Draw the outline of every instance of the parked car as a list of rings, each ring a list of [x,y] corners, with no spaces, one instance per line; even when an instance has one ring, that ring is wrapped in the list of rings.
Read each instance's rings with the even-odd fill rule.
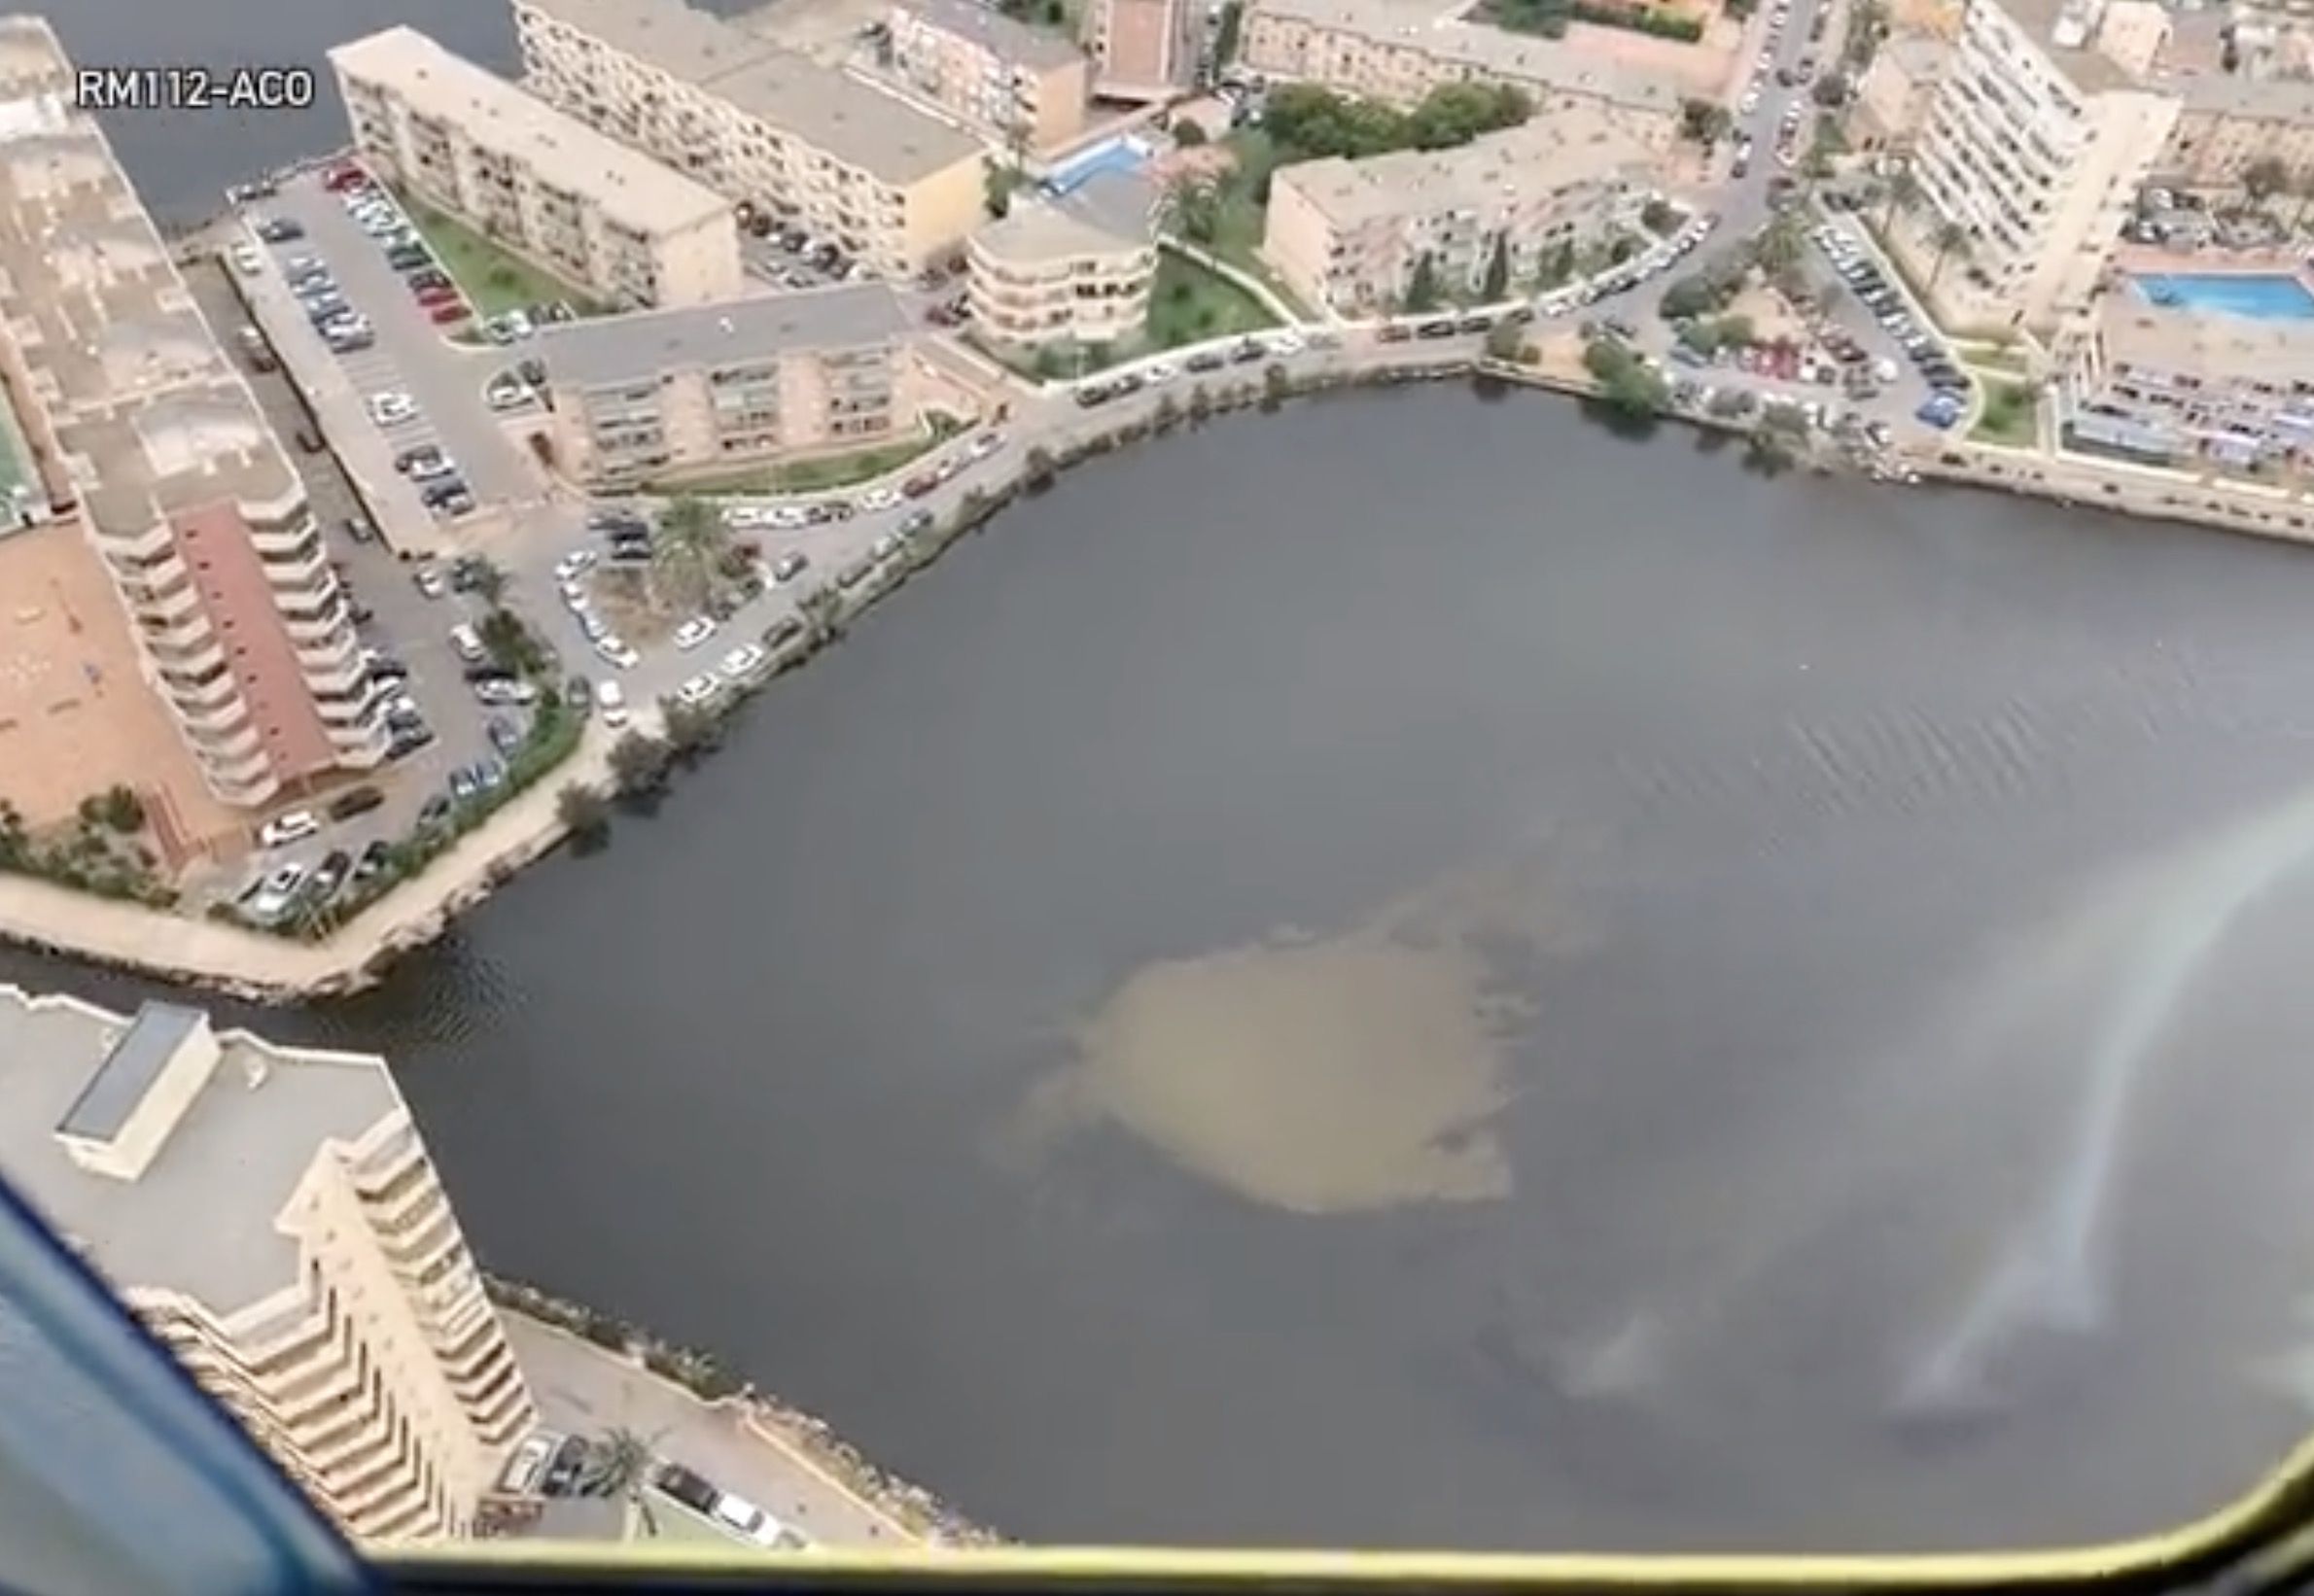
[[[679,650],[689,651],[700,647],[715,635],[718,626],[710,617],[695,616],[684,622],[676,629],[673,640]]]
[[[297,810],[274,817],[261,826],[258,837],[261,848],[271,849],[288,846],[317,834],[321,828],[319,821],[310,811]]]
[[[384,803],[384,795],[377,787],[365,785],[353,788],[332,800],[326,809],[330,818],[334,821],[347,820],[376,809]]]

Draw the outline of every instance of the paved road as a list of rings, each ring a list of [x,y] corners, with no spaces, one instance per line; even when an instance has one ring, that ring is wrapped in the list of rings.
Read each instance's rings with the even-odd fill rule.
[[[519,1364],[529,1380],[545,1427],[567,1434],[597,1435],[620,1427],[643,1439],[660,1458],[686,1466],[723,1489],[747,1498],[814,1541],[835,1546],[916,1544],[917,1539],[905,1527],[850,1490],[797,1448],[774,1442],[728,1410],[712,1407],[636,1366],[579,1338],[508,1313],[502,1318]]]

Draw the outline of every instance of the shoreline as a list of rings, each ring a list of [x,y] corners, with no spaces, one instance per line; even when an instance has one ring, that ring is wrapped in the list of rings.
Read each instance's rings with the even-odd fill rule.
[[[399,957],[439,940],[467,914],[567,840],[558,795],[572,784],[615,797],[609,751],[616,739],[590,714],[566,763],[505,805],[428,866],[321,939],[308,941],[96,896],[25,875],[0,875],[0,941],[39,954],[250,1002],[281,1006],[350,995],[378,985]],[[842,636],[843,627],[1023,495],[1043,492],[1060,473],[1106,454],[1245,407],[1269,410],[1343,388],[1460,380],[1545,392],[1581,402],[1597,392],[1587,374],[1496,361],[1473,354],[1427,362],[1376,359],[1344,373],[1293,379],[1279,375],[1198,386],[1185,406],[1169,395],[1154,410],[1038,447],[990,489],[969,489],[937,525],[855,593],[838,595],[829,628],[773,645],[771,668],[762,681],[717,711],[719,721]],[[2314,506],[2267,493],[2220,488],[2174,472],[1954,441],[1899,456],[1926,481],[2022,495],[2241,535],[2314,544]],[[1752,426],[1733,419],[1674,412],[1655,419],[1735,436],[1749,435]],[[1822,472],[1845,468],[1835,453],[1812,443],[1802,461]],[[663,712],[639,705],[631,731],[658,736]],[[191,251],[214,221],[191,230],[183,247]]]

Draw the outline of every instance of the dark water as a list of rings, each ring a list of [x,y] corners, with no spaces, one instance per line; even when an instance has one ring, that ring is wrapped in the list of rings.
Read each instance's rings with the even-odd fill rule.
[[[2303,1427],[2314,1072],[2304,1067],[2314,845],[2314,564],[2289,549],[1995,500],[1748,476],[1678,439],[1617,443],[1557,404],[1433,392],[1345,399],[1226,425],[1091,468],[1007,517],[753,710],[722,755],[602,856],[539,869],[364,1001],[266,1024],[390,1053],[486,1260],[712,1346],[968,1510],[1026,1537],[1604,1547],[1979,1545],[2121,1534],[2180,1518],[2244,1487]],[[1384,1151],[1343,1153],[1328,1172],[1380,1206],[1308,1215],[1239,1194],[1406,1116],[1352,1036],[1280,1066],[1179,1056],[1177,1076],[1091,1089],[1107,1128],[1028,1124],[1022,1106],[1074,1059],[1080,1026],[1149,963],[1259,948],[1297,927],[1303,1000],[1356,1007],[1371,991],[1324,986],[1335,942],[1470,975],[1496,1002],[1500,1108],[1448,1139],[1499,1156],[1494,1198],[1393,1204]],[[1205,1164],[1123,1103],[1188,1081]],[[2,956],[0,976],[128,999],[130,986]]]

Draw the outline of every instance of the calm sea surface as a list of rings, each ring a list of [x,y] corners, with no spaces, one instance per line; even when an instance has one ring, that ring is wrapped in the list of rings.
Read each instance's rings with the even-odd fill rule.
[[[2241,1488],[2303,1430],[2314,1395],[2314,1082],[2303,1042],[2314,1014],[2314,563],[2290,549],[1988,499],[1748,476],[1677,436],[1619,443],[1558,404],[1435,392],[1347,399],[1224,425],[1093,468],[1006,517],[748,712],[725,752],[600,855],[538,869],[369,997],[263,1024],[392,1055],[485,1260],[712,1347],[971,1512],[1024,1537],[1602,1547],[1946,1546],[2117,1535],[2175,1520]],[[182,10],[72,0],[59,22],[80,53],[303,54],[398,15],[495,60],[504,21],[452,4]],[[156,199],[196,207],[238,171],[332,139],[330,126],[263,126],[207,148],[131,124],[121,143]],[[0,977],[132,1002],[135,985],[0,954]]]

